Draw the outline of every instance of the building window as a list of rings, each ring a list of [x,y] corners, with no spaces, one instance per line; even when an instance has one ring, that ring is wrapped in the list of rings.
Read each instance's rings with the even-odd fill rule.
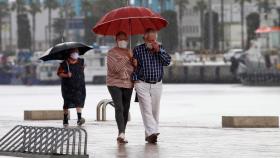
[[[187,40],[186,45],[186,47],[189,48],[190,46],[189,42]]]
[[[194,49],[197,45],[196,41],[192,41],[192,45]]]

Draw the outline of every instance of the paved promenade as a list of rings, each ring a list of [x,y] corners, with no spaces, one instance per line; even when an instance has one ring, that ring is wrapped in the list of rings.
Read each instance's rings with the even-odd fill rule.
[[[88,151],[91,158],[226,158],[275,158],[280,158],[280,129],[223,129],[219,127],[194,127],[184,126],[174,123],[161,123],[161,133],[158,144],[156,145],[147,144],[144,140],[144,136],[142,124],[139,122],[129,122],[127,133],[128,144],[124,145],[119,145],[115,142],[116,138],[117,129],[113,121],[109,121],[101,123],[89,120],[84,128],[88,131],[89,137]],[[0,136],[2,136],[16,124],[31,125],[50,126],[61,127],[61,121],[32,122],[28,121],[21,122],[17,121],[0,121]],[[75,119],[70,122],[75,125]]]

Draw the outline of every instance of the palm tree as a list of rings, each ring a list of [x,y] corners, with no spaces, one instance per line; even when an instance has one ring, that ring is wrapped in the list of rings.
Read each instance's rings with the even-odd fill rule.
[[[38,0],[32,0],[30,4],[30,7],[28,11],[31,14],[32,18],[32,33],[33,31],[32,38],[32,50],[35,51],[36,47],[36,43],[35,45],[36,41],[35,39],[36,29],[36,14],[40,12],[41,12],[41,8],[40,1]]]
[[[261,12],[262,10],[263,9],[265,13],[266,13],[270,12],[270,8],[269,1],[267,0],[257,0],[258,11]]]
[[[73,7],[70,1],[66,1],[65,5],[64,3],[65,13],[65,32],[66,34],[65,39],[66,41],[69,36],[69,27],[68,23],[69,19],[71,21],[75,15],[75,12]]]
[[[201,49],[203,49],[204,45],[204,31],[203,33],[204,27],[203,29],[204,25],[204,15],[206,8],[207,10],[207,5],[205,1],[204,0],[200,0],[198,1],[197,2],[195,6],[194,5],[194,10],[200,13],[200,24],[201,36],[201,40],[200,38],[201,42]]]
[[[145,0],[145,7],[149,7],[149,0]]]
[[[251,0],[235,0],[235,2],[240,4],[241,12],[240,16],[241,14],[241,46],[243,50],[245,48],[244,41],[244,4],[245,2],[249,2],[249,3],[253,1]]]
[[[182,24],[184,13],[185,8],[186,10],[186,5],[189,3],[188,0],[176,0],[174,1],[175,3],[178,7],[178,11],[179,15],[178,14],[179,20],[179,26],[180,24],[179,29],[179,48],[181,52],[183,48],[182,43],[183,39],[181,38],[183,38],[182,33]]]
[[[92,13],[93,10],[92,5],[93,5],[91,0],[82,0],[82,10],[85,18],[89,16],[89,13]]]
[[[165,0],[159,0],[160,10],[161,14],[164,10],[165,8]]]
[[[52,42],[51,38],[52,30],[51,31],[52,23],[52,10],[54,10],[58,8],[58,4],[57,0],[45,0],[44,3],[44,8],[48,9],[48,30],[49,36],[48,34],[49,38],[49,46],[51,46],[51,42]]]
[[[21,15],[25,14],[27,10],[26,6],[25,1],[21,0],[17,0],[13,2],[10,9],[13,11],[16,11],[17,17],[17,28],[19,29],[21,27],[19,23],[19,19],[20,15]],[[19,31],[17,34],[18,34],[18,44],[17,42],[18,46],[19,48],[19,37],[20,39],[19,35]]]
[[[0,51],[2,51],[2,19],[6,16],[8,15],[9,8],[8,10],[7,6],[8,4],[6,2],[2,1],[0,3]]]
[[[92,16],[93,9],[92,6],[93,6],[92,1],[88,0],[83,0],[82,3],[82,9],[84,16],[84,32],[85,42],[89,42],[88,36],[89,37],[87,33],[89,32],[88,29],[90,29],[89,26],[89,16]]]
[[[11,9],[16,11],[17,15],[24,14],[27,10],[25,2],[21,0],[17,0],[13,2]]]

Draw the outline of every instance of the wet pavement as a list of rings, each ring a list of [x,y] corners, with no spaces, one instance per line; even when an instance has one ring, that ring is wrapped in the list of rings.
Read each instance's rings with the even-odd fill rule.
[[[87,98],[84,113],[87,122],[84,128],[88,131],[89,137],[88,152],[91,158],[200,158],[280,158],[280,131],[278,128],[272,129],[225,129],[221,128],[221,116],[280,116],[279,103],[280,87],[247,87],[239,85],[197,85],[180,84],[176,85],[164,85],[163,96],[161,104],[160,122],[160,135],[158,145],[147,144],[144,140],[144,131],[138,104],[132,101],[131,110],[132,121],[128,123],[127,132],[127,138],[129,143],[121,146],[116,143],[117,129],[114,119],[114,112],[112,107],[108,107],[107,119],[112,121],[100,122],[96,122],[95,108],[97,104],[101,99],[110,98],[109,94],[105,85],[95,86],[93,85],[87,86]],[[61,109],[62,100],[59,86],[36,86],[32,87],[20,86],[0,86],[0,105],[2,109],[0,113],[0,138],[14,126],[18,124],[40,126],[50,126],[61,127],[61,121],[23,121],[23,110],[30,110],[53,109]],[[74,110],[71,114],[72,119],[76,118]],[[71,124],[75,125],[75,120],[71,120]]]
[[[144,140],[144,134],[142,124],[135,122],[130,122],[127,129],[127,138],[129,143],[125,145],[118,145],[116,142],[116,138],[117,128],[114,121],[100,122],[88,121],[84,127],[87,131],[89,135],[88,152],[91,158],[187,158],[240,158],[275,158],[280,158],[280,131],[278,128],[274,129],[223,129],[219,127],[195,127],[183,126],[173,123],[162,123],[161,126],[159,141],[156,145],[146,143]],[[0,121],[0,127],[1,131],[0,136],[2,136],[10,129],[17,124],[41,126],[48,126],[61,127],[61,121],[45,121],[41,122],[27,121],[22,122],[18,121],[8,121],[10,122]],[[75,124],[75,120],[73,120],[69,123]]]

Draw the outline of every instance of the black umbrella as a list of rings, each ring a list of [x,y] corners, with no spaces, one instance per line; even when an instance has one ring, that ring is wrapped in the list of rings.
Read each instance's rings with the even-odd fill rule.
[[[79,53],[80,55],[84,55],[88,50],[93,49],[93,48],[82,43],[76,42],[64,42],[66,43],[62,43],[58,44],[51,48],[46,51],[46,55],[40,58],[40,60],[46,61],[51,60],[65,60],[69,56],[70,50],[74,48],[78,48],[79,49]]]

